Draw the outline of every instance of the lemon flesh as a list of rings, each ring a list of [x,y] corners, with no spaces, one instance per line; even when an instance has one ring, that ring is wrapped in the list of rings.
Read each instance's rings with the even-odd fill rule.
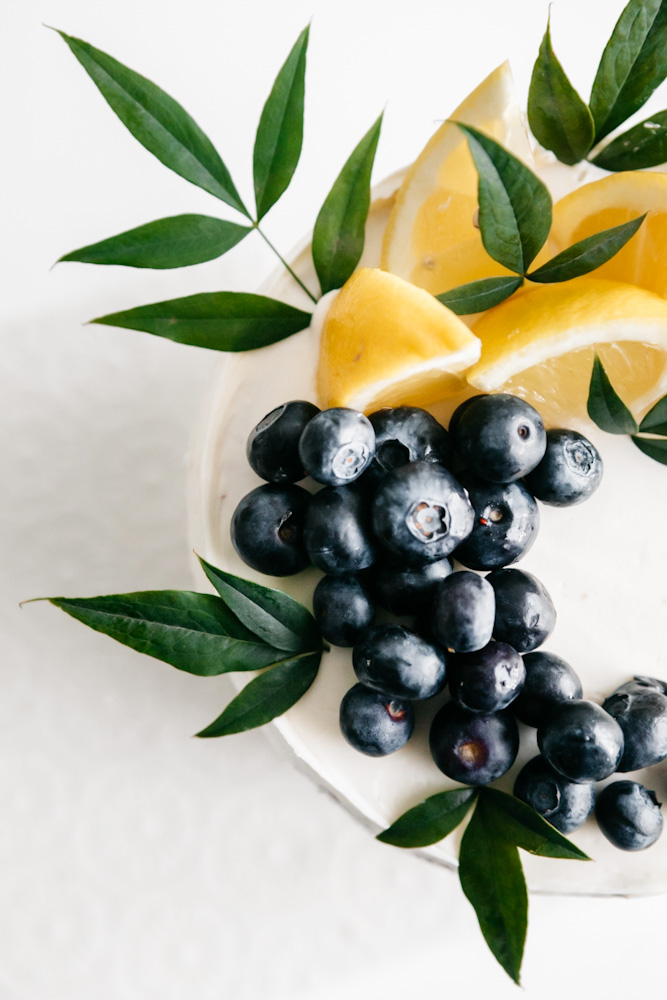
[[[383,268],[436,295],[463,283],[494,275],[510,273],[490,257],[484,249],[479,231],[475,225],[478,177],[466,139],[453,121],[447,121],[439,128],[406,174],[398,193],[384,236],[381,263]],[[519,107],[516,101],[512,76],[508,63],[504,63],[488,76],[453,113],[451,118],[474,126],[491,136],[531,166],[532,158]]]
[[[571,282],[534,288],[488,311],[474,325],[474,331],[483,343],[481,359],[467,374],[467,380],[476,390],[513,392],[535,404],[550,424],[584,417],[594,353],[597,349],[617,392],[636,413],[644,409],[658,396],[666,380],[667,360],[667,302],[654,293],[632,285],[593,278],[582,278]]]
[[[629,171],[608,176],[578,188],[555,204],[550,240],[557,251],[604,229],[621,224],[648,212],[647,216],[639,230],[619,253],[595,271],[595,278],[631,283],[667,298],[667,175],[653,172]]]
[[[317,380],[319,400],[324,407],[347,406],[369,413],[382,406],[395,406],[407,403],[424,406],[465,388],[464,372],[480,357],[480,342],[457,316],[429,294],[394,275],[372,268],[363,268],[355,272],[332,301],[322,324]]]

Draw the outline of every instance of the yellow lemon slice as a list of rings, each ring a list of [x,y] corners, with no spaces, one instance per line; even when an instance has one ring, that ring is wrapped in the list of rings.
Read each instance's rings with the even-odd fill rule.
[[[637,233],[618,254],[595,271],[595,278],[632,283],[667,298],[667,175],[662,173],[630,171],[612,175],[578,188],[555,205],[550,239],[558,251],[603,229],[618,225],[647,212],[648,216]]]
[[[465,383],[462,374],[480,357],[480,343],[461,319],[426,292],[391,274],[372,268],[363,268],[355,272],[333,299],[321,302],[326,311],[322,323],[317,381],[321,404],[326,407],[347,406],[369,413],[380,407],[404,404],[424,405],[458,391]]]
[[[494,261],[485,251],[474,221],[477,207],[477,174],[465,137],[453,122],[445,122],[434,135],[406,174],[398,193],[384,236],[381,264],[383,268],[435,294],[472,280],[508,272]],[[531,166],[532,156],[516,99],[511,71],[507,61],[489,75],[452,114],[452,118],[474,126],[491,136]]]
[[[637,413],[646,408],[664,389],[667,370],[667,301],[653,293],[633,285],[585,277],[573,281],[534,288],[490,310],[475,322],[473,329],[482,342],[482,357],[467,374],[468,383],[480,391],[510,391],[533,402],[551,425],[585,415],[587,397],[594,351],[598,351],[614,386],[625,402]]]

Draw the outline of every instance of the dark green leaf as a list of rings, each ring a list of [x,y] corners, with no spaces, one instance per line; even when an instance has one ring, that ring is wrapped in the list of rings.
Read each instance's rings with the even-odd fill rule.
[[[187,180],[212,194],[249,217],[226,167],[211,142],[191,117],[179,104],[152,82],[86,42],[59,31],[60,35],[89,75],[113,110],[136,139],[165,165]]]
[[[635,445],[645,454],[652,459],[662,464],[667,465],[667,440],[644,438],[633,436],[632,439]]]
[[[655,434],[667,436],[667,395],[656,402],[648,412],[640,423],[639,430],[643,432],[649,432]]]
[[[310,322],[310,314],[271,298],[242,292],[203,293],[144,306],[94,319],[92,323],[143,331],[181,343],[222,351],[243,351],[259,348],[281,340],[306,328]]]
[[[458,315],[467,315],[484,311],[502,302],[514,293],[523,283],[523,277],[499,276],[482,279],[464,284],[436,296],[439,301]]]
[[[185,214],[155,221],[74,251],[60,258],[60,261],[75,261],[107,265],[119,265],[160,269],[175,268],[201,263],[221,256],[241,241],[253,229],[227,221],[201,215],[189,215]]]
[[[643,222],[645,214],[635,219],[592,235],[567,248],[528,276],[531,281],[546,283],[566,281],[591,272],[612,258],[632,238]]]
[[[461,788],[433,795],[405,813],[387,829],[378,835],[377,839],[385,843],[404,848],[418,848],[436,843],[448,836],[463,820],[476,796],[476,790],[471,788]]]
[[[253,164],[255,191],[258,221],[266,214],[288,187],[298,163],[302,147],[303,132],[306,55],[309,32],[308,26],[300,35],[278,75],[263,109],[256,135]]]
[[[211,676],[228,672],[260,669],[285,659],[286,653],[263,644],[234,618],[220,598],[210,595],[181,591],[156,591],[104,596],[84,599],[50,598],[50,602],[85,624],[140,652],[164,661],[179,669],[202,676]]]
[[[342,286],[352,274],[362,255],[365,237],[365,226],[370,204],[370,179],[382,123],[381,115],[357,146],[341,170],[318,215],[314,229],[312,248],[313,259],[323,294]]]
[[[518,984],[526,935],[528,902],[526,886],[517,847],[500,835],[495,822],[495,812],[484,795],[479,796],[475,810],[462,838],[459,860],[459,876],[464,893],[475,909],[482,932],[493,954],[511,978]]]
[[[636,422],[628,409],[616,393],[599,358],[596,353],[592,371],[587,408],[590,418],[604,431],[615,434],[634,434],[638,429]]]
[[[552,218],[552,202],[547,188],[524,164],[492,139],[470,126],[457,123],[466,134],[479,177],[479,224],[483,244],[490,256],[509,269],[519,274],[524,274],[548,237]]]
[[[662,111],[650,117],[616,138],[605,147],[592,161],[597,166],[609,171],[621,171],[643,169],[661,165],[667,161],[667,111]]]
[[[501,829],[503,837],[523,849],[533,854],[547,857],[576,860],[591,860],[588,856],[568,840],[529,806],[513,796],[495,789],[485,788],[483,793],[486,800],[486,806],[496,812],[496,821]]]
[[[315,619],[303,606],[281,591],[263,586],[225,572],[211,565],[202,558],[198,557],[204,571],[226,605],[251,632],[263,641],[277,648],[292,652],[306,652],[321,649],[322,641]]]
[[[255,678],[238,694],[215,721],[197,735],[202,738],[217,737],[240,732],[261,726],[287,711],[303,696],[315,679],[319,669],[321,651],[286,660]]]
[[[595,143],[598,142],[626,120],[640,108],[667,75],[667,2],[663,0],[630,0],[621,15],[603,53],[592,89],[590,105],[596,127]]]
[[[570,82],[552,49],[549,24],[548,24],[533,71],[528,98],[528,120],[534,136],[543,147],[554,152],[561,162],[572,165],[584,159],[593,143],[595,129],[591,113]]]

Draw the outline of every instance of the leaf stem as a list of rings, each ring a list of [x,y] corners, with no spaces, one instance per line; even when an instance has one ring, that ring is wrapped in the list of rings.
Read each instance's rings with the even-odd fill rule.
[[[309,290],[289,265],[259,226],[258,224],[255,224],[255,228],[259,234],[278,258],[292,277],[308,296],[315,305],[318,300]]]

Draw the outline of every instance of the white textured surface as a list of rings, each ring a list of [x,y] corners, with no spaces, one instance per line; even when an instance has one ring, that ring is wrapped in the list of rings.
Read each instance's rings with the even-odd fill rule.
[[[80,326],[89,317],[133,304],[206,289],[256,287],[273,265],[267,250],[248,240],[222,261],[171,274],[51,264],[62,252],[153,218],[188,211],[217,213],[217,203],[168,172],[128,137],[60,40],[39,26],[42,20],[88,39],[158,81],[184,103],[218,144],[245,195],[256,118],[280,60],[305,22],[314,14],[306,150],[292,192],[267,220],[271,235],[286,249],[307,229],[346,153],[389,99],[376,176],[383,176],[415,155],[434,126],[501,57],[510,56],[524,93],[547,9],[535,0],[479,0],[474,4],[292,0],[288,6],[257,0],[241,5],[118,0],[109,6],[76,0],[32,1],[3,10],[2,71],[4,75],[2,295],[2,689],[0,700],[0,997],[4,1000],[256,1000],[327,1000],[390,995],[517,995],[484,947],[472,912],[449,873],[379,844],[291,767],[260,732],[208,743],[188,738],[216,715],[230,692],[224,680],[191,678],[94,634],[44,604],[17,608],[18,600],[40,594],[88,594],[190,584],[185,528],[184,477],[188,436],[216,358],[136,333]],[[541,998],[639,995],[653,989],[667,908],[665,896],[634,901],[533,898],[524,978],[529,994]],[[621,5],[604,0],[561,0],[553,9],[553,37],[561,58],[585,93],[594,71],[586,51],[602,46]]]

